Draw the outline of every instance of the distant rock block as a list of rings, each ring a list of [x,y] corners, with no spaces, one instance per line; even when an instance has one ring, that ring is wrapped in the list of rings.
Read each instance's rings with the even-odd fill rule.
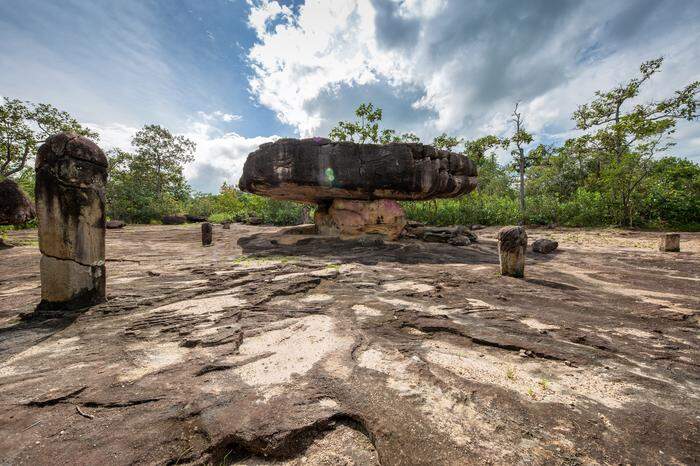
[[[185,215],[186,221],[192,223],[199,223],[206,222],[208,221],[207,217],[194,215],[188,215]]]
[[[120,229],[124,227],[126,225],[124,221],[118,220],[108,220],[105,225],[107,229]]]
[[[458,197],[475,189],[477,172],[476,165],[464,155],[437,149],[431,146],[409,143],[394,143],[383,145],[346,142],[333,142],[325,138],[283,139],[262,145],[247,157],[239,184],[241,190],[277,199],[319,204],[314,218],[320,235],[358,236],[379,234],[390,240],[398,238],[407,223],[402,207],[395,201]],[[445,242],[456,235],[449,235],[444,238]]]
[[[532,250],[537,253],[548,254],[554,251],[558,248],[558,242],[553,240],[541,238],[533,242],[532,246]]]
[[[162,217],[162,223],[165,225],[177,225],[184,224],[187,222],[187,218],[185,216],[181,215],[167,215]]]
[[[8,178],[0,182],[0,225],[20,225],[25,223],[32,219],[36,216],[35,208],[33,203],[29,198],[14,181]]]
[[[680,233],[665,233],[660,236],[659,245],[659,250],[662,252],[680,252]]]

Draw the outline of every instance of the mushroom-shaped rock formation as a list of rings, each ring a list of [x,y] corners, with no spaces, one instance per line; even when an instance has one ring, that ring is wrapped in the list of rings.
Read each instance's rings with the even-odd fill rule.
[[[34,204],[15,182],[10,179],[6,179],[0,182],[0,225],[19,225],[27,222],[35,217],[35,211]]]
[[[476,186],[476,165],[463,155],[416,143],[394,143],[382,145],[335,142],[322,138],[284,139],[262,145],[247,157],[239,184],[242,190],[272,198],[319,204],[315,217],[319,233],[344,236],[355,236],[368,233],[382,234],[391,239],[398,237],[405,225],[405,215],[397,200],[420,200],[455,197],[472,191]]]

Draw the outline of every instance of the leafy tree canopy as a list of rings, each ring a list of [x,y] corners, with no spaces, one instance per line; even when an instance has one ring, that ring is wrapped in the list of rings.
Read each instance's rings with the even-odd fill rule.
[[[374,106],[372,103],[361,103],[354,112],[357,119],[353,122],[345,121],[341,121],[329,131],[329,139],[336,141],[345,141],[356,142],[362,144],[366,143],[385,144],[396,142],[407,142],[416,143],[421,141],[415,134],[409,132],[398,135],[394,129],[384,129],[380,130],[380,124],[382,117],[382,109]]]
[[[64,131],[69,131],[95,139],[99,138],[97,133],[79,124],[77,120],[65,111],[61,111],[49,104],[42,103],[34,104],[30,102],[4,97],[0,109],[0,178],[12,176],[22,171],[29,160],[35,156],[37,148],[51,135]]]

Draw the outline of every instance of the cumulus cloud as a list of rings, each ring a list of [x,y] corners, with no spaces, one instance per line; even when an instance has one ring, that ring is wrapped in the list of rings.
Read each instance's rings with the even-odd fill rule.
[[[215,121],[230,122],[242,120],[242,116],[223,112],[218,110],[211,113],[207,113],[199,110],[198,114],[201,118],[207,121]]]
[[[261,136],[248,138],[234,132],[223,132],[209,123],[195,122],[183,135],[197,143],[195,158],[193,163],[187,165],[184,172],[191,186],[196,190],[204,192],[217,192],[224,180],[230,185],[237,185],[242,172],[243,165],[248,154],[256,149],[259,145],[276,140],[279,136]]]
[[[576,106],[591,99],[597,89],[607,89],[635,75],[641,62],[663,54],[666,58],[664,69],[646,89],[643,98],[661,98],[700,76],[700,35],[694,32],[700,18],[698,2],[637,0],[625,2],[523,1],[389,0],[310,0],[293,12],[270,14],[284,8],[272,1],[252,2],[249,20],[258,38],[247,54],[253,71],[249,81],[251,93],[260,103],[274,111],[282,122],[295,126],[300,135],[324,134],[337,121],[338,105],[343,104],[346,119],[359,101],[374,101],[401,109],[400,116],[384,111],[388,126],[415,131],[426,140],[443,130],[470,138],[489,133],[505,134],[510,130],[508,119],[514,103],[519,100],[529,129],[546,141],[572,134],[571,115]],[[700,135],[700,130],[681,128],[677,134],[689,132],[687,142]],[[261,17],[277,19],[273,28]],[[679,149],[690,145],[680,140]],[[348,95],[357,99],[349,103]]]

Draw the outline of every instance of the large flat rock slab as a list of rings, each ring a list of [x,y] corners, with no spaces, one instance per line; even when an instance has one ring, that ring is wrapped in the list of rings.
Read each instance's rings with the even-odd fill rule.
[[[19,318],[39,302],[37,230],[9,231],[10,240],[27,244],[0,252],[0,464],[239,465],[698,464],[700,429],[700,340],[698,336],[700,261],[700,233],[682,233],[682,252],[670,254],[657,251],[658,233],[605,230],[528,230],[531,239],[545,236],[561,243],[555,255],[526,252],[527,279],[499,277],[495,227],[480,230],[479,242],[467,247],[407,240],[368,245],[308,234],[309,227],[279,228],[232,224],[229,231],[215,224],[213,246],[202,248],[200,226],[139,226],[107,231],[108,301],[81,313]]]
[[[464,155],[438,149],[422,144],[396,143],[383,145],[336,142],[321,138],[305,139],[281,139],[275,142],[264,144],[248,156],[239,185],[242,190],[276,199],[306,202],[310,203],[339,198],[344,199],[369,200],[379,199],[414,200],[455,197],[469,192],[476,188],[477,166]]]

